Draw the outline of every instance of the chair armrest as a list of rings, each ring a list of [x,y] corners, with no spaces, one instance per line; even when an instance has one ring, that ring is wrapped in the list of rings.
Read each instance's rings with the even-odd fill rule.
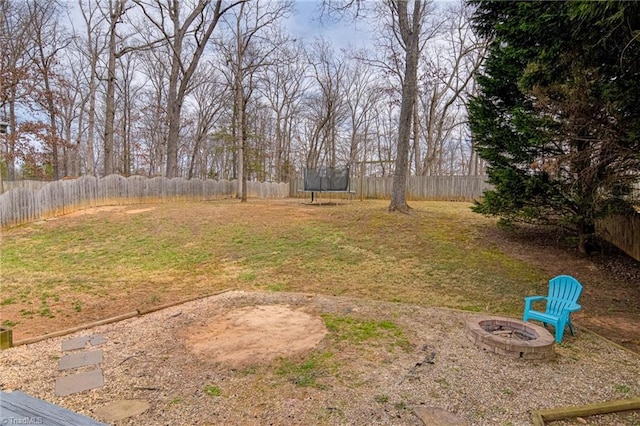
[[[581,310],[582,306],[576,303],[571,303],[564,307],[564,311],[568,311],[569,313]]]
[[[536,301],[545,300],[548,298],[544,296],[528,296],[524,298],[525,300],[525,312],[531,310],[531,306],[532,302]]]

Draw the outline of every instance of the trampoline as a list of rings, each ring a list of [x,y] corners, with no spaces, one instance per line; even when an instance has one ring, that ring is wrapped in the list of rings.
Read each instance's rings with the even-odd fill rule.
[[[349,167],[338,168],[332,167],[320,167],[318,168],[306,168],[303,170],[304,176],[303,182],[304,186],[300,192],[310,193],[311,197],[311,203],[318,202],[321,193],[340,193],[352,195],[356,192],[350,189],[350,178]]]

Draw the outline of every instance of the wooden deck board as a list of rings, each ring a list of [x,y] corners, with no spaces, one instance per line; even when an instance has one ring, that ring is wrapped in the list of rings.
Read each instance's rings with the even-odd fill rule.
[[[28,395],[20,391],[6,392],[0,391],[0,424],[38,424],[50,426],[106,426],[106,424],[98,422],[95,420],[72,411]]]

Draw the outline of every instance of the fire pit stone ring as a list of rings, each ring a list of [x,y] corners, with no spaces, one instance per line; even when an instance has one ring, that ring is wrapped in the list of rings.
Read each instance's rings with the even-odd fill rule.
[[[477,317],[466,322],[467,338],[477,346],[485,350],[505,356],[529,360],[546,360],[551,359],[555,356],[554,348],[555,338],[544,328],[534,324],[511,318],[501,317]]]

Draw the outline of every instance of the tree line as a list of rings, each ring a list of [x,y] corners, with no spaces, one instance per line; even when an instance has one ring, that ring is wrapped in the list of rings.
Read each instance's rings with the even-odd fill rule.
[[[328,38],[299,39],[286,28],[297,9],[293,0],[3,0],[0,4],[1,51],[0,60],[0,119],[8,123],[7,133],[2,136],[2,175],[5,179],[38,178],[110,174],[273,181],[285,181],[305,167],[333,167],[349,165],[358,176],[393,176],[397,168],[399,122],[406,122],[406,173],[417,175],[477,174],[483,167],[472,149],[465,102],[476,89],[473,74],[481,63],[487,43],[474,36],[470,23],[471,6],[459,2],[446,4],[416,1],[357,2],[358,18],[343,23],[368,32],[372,43],[366,47],[337,46]],[[323,2],[315,18],[333,20],[337,11],[357,11],[348,2]],[[407,58],[415,63],[416,75],[407,83]],[[412,56],[404,54],[413,33]],[[402,102],[412,95],[403,112]]]

